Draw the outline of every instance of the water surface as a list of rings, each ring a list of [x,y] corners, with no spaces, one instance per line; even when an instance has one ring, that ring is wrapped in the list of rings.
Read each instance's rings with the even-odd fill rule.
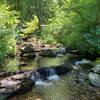
[[[62,76],[58,79],[54,81],[55,80],[49,80],[43,83],[40,82],[40,86],[39,84],[36,84],[32,89],[32,91],[30,91],[27,93],[22,95],[18,95],[11,98],[9,99],[12,100],[100,100],[100,91],[96,91],[98,92],[96,94],[95,92],[90,90],[88,87],[75,82],[73,79],[72,75],[70,73],[66,74],[68,75]],[[37,59],[33,59],[19,58],[11,59],[5,69],[9,71],[24,70],[31,70],[33,69],[41,66],[46,67],[55,66],[63,64],[65,61],[68,66],[69,62],[72,63],[72,62],[78,60],[75,58],[71,59],[72,57],[72,56],[68,54],[69,55],[67,55],[60,57],[51,58],[45,57],[41,57],[40,62],[39,60],[37,64]],[[96,62],[97,61],[93,62],[96,63]],[[22,65],[25,64],[24,66]]]

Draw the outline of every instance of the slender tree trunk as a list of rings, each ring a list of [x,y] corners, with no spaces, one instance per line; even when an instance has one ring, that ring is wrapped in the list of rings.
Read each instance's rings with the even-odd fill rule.
[[[20,11],[18,10],[20,10],[20,4],[19,6],[20,2],[19,0],[16,0],[16,10]]]
[[[35,3],[36,13],[39,20],[39,25],[38,26],[40,31],[41,29],[41,23],[42,25],[41,19],[40,8],[41,10],[40,6],[39,2],[41,2],[39,0],[35,0]]]

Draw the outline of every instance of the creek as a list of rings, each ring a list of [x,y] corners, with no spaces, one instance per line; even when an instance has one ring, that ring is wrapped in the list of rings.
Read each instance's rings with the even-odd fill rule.
[[[74,81],[72,76],[71,73],[64,75],[58,77],[58,76],[53,73],[55,72],[51,70],[51,77],[46,81],[40,81],[42,80],[37,81],[35,85],[32,89],[32,90],[24,94],[18,95],[11,98],[8,100],[100,100],[100,91],[97,91],[97,93],[95,93],[86,86],[83,85]],[[33,70],[37,68],[38,67],[43,67],[58,66],[64,63],[65,63],[69,66],[70,64],[74,65],[72,64],[76,63],[74,62],[82,59],[82,57],[78,57],[71,54],[67,54],[59,57],[41,57],[37,64],[37,58],[33,59],[20,58],[19,57],[12,59],[9,60],[9,64],[3,70],[9,71],[24,70]],[[93,62],[95,62],[94,60]]]

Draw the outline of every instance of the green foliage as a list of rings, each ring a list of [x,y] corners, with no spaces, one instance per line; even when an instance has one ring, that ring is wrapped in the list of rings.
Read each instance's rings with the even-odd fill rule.
[[[69,20],[71,20],[70,26],[72,26],[72,28],[70,34],[67,36],[70,37],[69,39],[71,39],[71,33],[72,34],[74,34],[74,36],[72,35],[72,38],[75,38],[71,41],[73,41],[77,39],[78,41],[72,43],[77,47],[75,48],[77,48],[82,51],[85,52],[93,53],[95,52],[99,52],[100,47],[100,43],[99,28],[100,30],[99,26],[98,28],[96,28],[99,24],[100,26],[100,9],[98,3],[99,3],[98,0],[88,0],[90,1],[84,0],[79,0],[76,2],[75,2],[72,0],[73,1],[69,4],[69,8],[66,9],[70,10],[68,9],[71,8],[71,10],[68,16]]]
[[[9,72],[11,72],[9,71],[13,72],[18,70],[17,63],[18,65],[18,60],[16,59],[8,59],[10,60],[7,59],[8,64],[6,65],[5,70]]]
[[[98,0],[76,0],[78,1],[70,0],[58,0],[58,1],[53,9],[55,11],[55,15],[51,18],[48,21],[48,27],[46,27],[45,32],[46,30],[47,34],[53,34],[56,39],[60,42],[67,46],[78,49],[82,52],[86,52],[93,53],[97,52],[100,53],[99,51],[100,47],[100,26],[100,7],[99,5],[100,1]]]
[[[48,44],[57,44],[57,42],[54,36],[55,35],[43,33],[43,35],[41,37],[44,42]]]
[[[56,43],[56,41],[60,42],[65,45],[70,47],[78,49],[82,52],[96,53],[94,52],[100,53],[100,12],[100,0],[40,0],[42,1],[38,0],[10,0],[12,1],[8,1],[7,0],[8,4],[13,5],[13,7],[20,12],[20,18],[26,22],[26,21],[30,23],[27,24],[27,28],[26,28],[22,31],[26,34],[34,32],[34,31],[37,27],[37,22],[40,36],[42,36],[43,40],[48,43]],[[31,19],[34,17],[32,17],[33,15],[37,16],[37,19],[35,20]],[[37,20],[38,18],[38,22]]]
[[[29,34],[34,32],[38,27],[38,22],[39,24],[37,16],[34,16],[34,19],[29,22],[26,23],[26,28],[22,30],[23,33],[27,35],[28,34],[29,36]]]
[[[7,55],[7,54],[16,52],[15,51],[15,42],[16,44],[15,40],[16,32],[16,27],[18,22],[17,17],[15,17],[17,13],[14,11],[10,11],[10,8],[6,5],[0,5],[0,63]]]

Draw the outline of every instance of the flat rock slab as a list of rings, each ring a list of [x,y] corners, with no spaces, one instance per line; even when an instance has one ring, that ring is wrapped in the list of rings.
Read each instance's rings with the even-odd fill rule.
[[[28,72],[26,72],[21,74],[10,76],[0,81],[0,94],[11,94],[17,91],[18,91],[23,88],[24,89],[23,83],[26,84],[30,81],[27,81],[29,79],[31,72],[31,71]],[[26,79],[26,82],[25,80]],[[25,87],[26,87],[26,86],[25,85]]]

